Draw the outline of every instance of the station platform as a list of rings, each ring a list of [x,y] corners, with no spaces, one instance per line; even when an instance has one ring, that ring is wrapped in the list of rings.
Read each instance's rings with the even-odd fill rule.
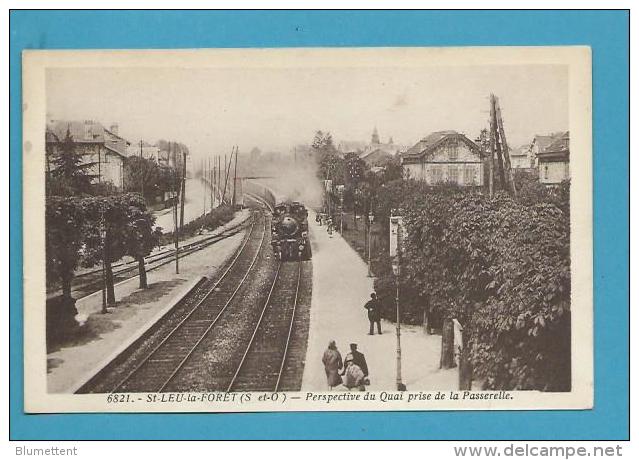
[[[373,391],[396,391],[396,329],[394,323],[382,320],[382,335],[369,335],[369,321],[364,306],[373,291],[373,278],[368,277],[367,265],[340,235],[335,231],[332,236],[327,235],[326,227],[315,224],[315,213],[309,209],[309,235],[312,247],[313,273],[313,295],[311,307],[309,338],[301,391],[328,391],[324,368],[321,360],[330,340],[335,340],[343,359],[350,350],[349,343],[357,343],[359,351],[365,355],[369,369],[370,384],[367,389]],[[439,369],[441,337],[436,335],[427,335],[422,327],[401,325],[402,362],[402,380],[409,391],[446,390],[456,390],[458,386],[458,374],[456,369],[444,370]]]

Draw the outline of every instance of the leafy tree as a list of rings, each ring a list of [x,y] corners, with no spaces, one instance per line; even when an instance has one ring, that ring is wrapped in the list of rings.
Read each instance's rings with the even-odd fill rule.
[[[124,165],[124,179],[125,189],[131,192],[144,192],[144,197],[153,197],[168,190],[160,186],[160,178],[161,172],[159,167],[155,160],[142,158],[135,156],[131,156],[126,159]]]
[[[385,164],[384,169],[382,173],[383,181],[384,183],[403,178],[403,168],[399,156],[394,156]]]
[[[360,186],[364,179],[366,173],[367,167],[366,163],[355,153],[347,153],[344,158],[344,169],[345,175],[344,182],[346,186],[345,200],[345,205],[353,210],[353,218],[355,230],[357,228],[357,211],[364,204],[365,198]]]
[[[333,142],[332,136],[329,132],[325,132],[318,130],[315,135],[311,145],[313,150],[320,155],[320,160],[322,155],[328,155],[326,154],[336,153],[336,149]]]
[[[353,188],[357,188],[357,186],[364,178],[367,168],[365,161],[360,158],[358,154],[354,153],[347,153],[344,158],[346,165],[346,184]]]
[[[126,224],[122,231],[122,237],[124,241],[125,253],[133,258],[138,262],[139,280],[139,287],[144,289],[148,288],[147,277],[144,258],[149,255],[158,244],[162,233],[160,229],[154,229],[155,219],[151,213],[147,211],[144,201],[138,196],[130,194],[126,197],[123,205],[128,205],[126,212]]]
[[[320,180],[331,179],[335,185],[340,184],[344,184],[345,170],[344,160],[337,154],[337,150],[334,145],[331,134],[320,130],[316,132],[311,147],[316,161],[318,165],[317,175]]]
[[[53,281],[60,280],[62,285],[63,301],[67,303],[74,303],[71,293],[71,285],[75,271],[80,260],[80,252],[83,241],[83,227],[86,221],[86,209],[84,200],[73,197],[46,197],[45,222],[46,233],[45,237],[46,251],[46,265],[47,279]]]
[[[401,208],[406,230],[400,283],[402,295],[403,321],[418,321],[425,308],[441,312],[445,318],[457,318],[464,326],[464,348],[477,376],[482,379],[485,388],[508,389],[534,389],[548,391],[565,391],[570,389],[570,233],[569,214],[552,201],[567,204],[567,185],[549,190],[546,201],[521,200],[498,192],[493,199],[452,187],[429,187],[413,181],[395,181],[381,186],[376,213],[386,222],[391,208]],[[377,257],[373,266],[377,278],[375,284],[381,296],[389,299],[394,296],[394,278],[390,272],[389,263],[383,255]],[[384,313],[388,319],[394,319],[394,312],[390,309]]]
[[[50,173],[49,192],[50,195],[76,195],[87,194],[91,192],[92,182],[96,176],[89,173],[89,170],[97,163],[93,162],[85,162],[82,154],[77,151],[76,144],[68,126],[65,137],[59,144],[59,149],[52,161],[54,167]]]
[[[104,261],[107,302],[110,306],[115,304],[114,278],[111,264],[121,259],[127,252],[129,244],[127,240],[128,235],[125,230],[129,224],[129,207],[131,202],[138,203],[138,206],[143,206],[140,195],[135,194],[125,194],[114,196],[96,197],[87,204],[87,221],[83,230],[85,237],[85,256],[82,263],[89,267]]]

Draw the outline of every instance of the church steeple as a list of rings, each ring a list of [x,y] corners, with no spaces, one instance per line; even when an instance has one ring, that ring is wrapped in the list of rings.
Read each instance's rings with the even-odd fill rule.
[[[377,128],[375,127],[372,135],[371,142],[373,144],[379,144],[380,142],[380,141],[378,133]]]

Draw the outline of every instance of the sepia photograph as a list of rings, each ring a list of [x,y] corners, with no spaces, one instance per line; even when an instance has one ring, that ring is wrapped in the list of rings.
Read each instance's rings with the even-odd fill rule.
[[[588,47],[487,47],[483,48],[356,48],[328,49],[32,51],[23,52],[24,204],[24,259],[25,411],[30,412],[212,412],[350,410],[588,409],[593,405],[591,61]]]

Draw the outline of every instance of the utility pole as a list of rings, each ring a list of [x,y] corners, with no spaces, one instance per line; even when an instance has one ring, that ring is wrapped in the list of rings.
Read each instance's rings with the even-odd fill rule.
[[[106,257],[107,253],[106,248],[106,229],[104,215],[104,210],[101,211],[100,229],[100,233],[102,245],[102,308],[101,313],[104,314],[108,313],[106,293]]]
[[[498,171],[500,185],[502,189],[507,189],[506,184],[504,166],[503,156],[504,152],[502,150],[499,140],[499,136],[497,127],[496,108],[496,100],[495,96],[491,93],[490,98],[491,129],[491,138],[493,139],[495,148],[496,150]]]
[[[180,231],[184,230],[183,229],[184,223],[185,201],[186,189],[185,190],[186,178],[186,161],[187,155],[186,150],[182,150],[182,172],[181,179],[180,208]]]
[[[217,176],[216,185],[217,199],[218,205],[221,205],[221,156],[217,154]]]
[[[202,217],[204,217],[206,213],[206,201],[207,191],[206,180],[208,172],[205,168],[206,164],[204,159],[200,159],[201,166],[201,176],[202,190],[203,208]]]
[[[516,197],[516,190],[511,166],[509,150],[503,125],[503,120],[500,107],[499,100],[496,96],[495,98],[495,108],[498,132],[500,137],[502,146],[502,150],[504,153],[504,166],[506,178],[509,187],[514,197]]]
[[[214,206],[214,189],[215,185],[214,181],[215,173],[214,174],[215,164],[211,170],[211,158],[209,155],[208,160],[208,175],[209,189],[210,207],[210,211],[212,211]]]
[[[141,192],[143,200],[144,200],[144,188],[145,176],[144,169],[143,144],[143,140],[140,140],[140,162],[141,182]]]
[[[233,188],[232,203],[233,208],[235,209],[236,201],[236,194],[237,174],[237,163],[238,159],[239,147],[236,147],[235,155],[234,174]]]
[[[227,154],[225,154],[224,157],[224,185],[222,193],[222,197],[221,202],[223,203],[225,199],[226,196],[227,184],[228,177],[227,172]]]
[[[221,202],[223,203],[225,198],[228,185],[228,180],[230,173],[231,159],[229,159],[227,167],[227,156],[225,153],[225,175],[224,188],[222,197]],[[235,148],[234,147],[231,154],[231,158],[232,158],[233,152]]]
[[[495,139],[493,135],[493,121],[492,110],[491,108],[490,123],[489,146],[490,151],[489,174],[489,197],[492,198],[494,194],[494,172],[495,150]]]
[[[178,201],[178,197],[177,190],[178,192],[177,175],[177,161],[175,152],[173,152],[174,165],[173,176],[173,184],[174,186],[173,201],[172,205],[173,209],[174,231],[175,259],[175,269],[176,274],[179,274],[179,246],[178,223],[178,206],[177,208]],[[171,155],[171,142],[169,142],[169,159]]]
[[[516,196],[516,191],[512,174],[509,154],[498,98],[494,94],[490,94],[490,136],[491,156],[496,152],[498,165],[498,171],[501,188]],[[493,176],[489,185],[493,186],[494,180],[494,171],[490,174]]]

